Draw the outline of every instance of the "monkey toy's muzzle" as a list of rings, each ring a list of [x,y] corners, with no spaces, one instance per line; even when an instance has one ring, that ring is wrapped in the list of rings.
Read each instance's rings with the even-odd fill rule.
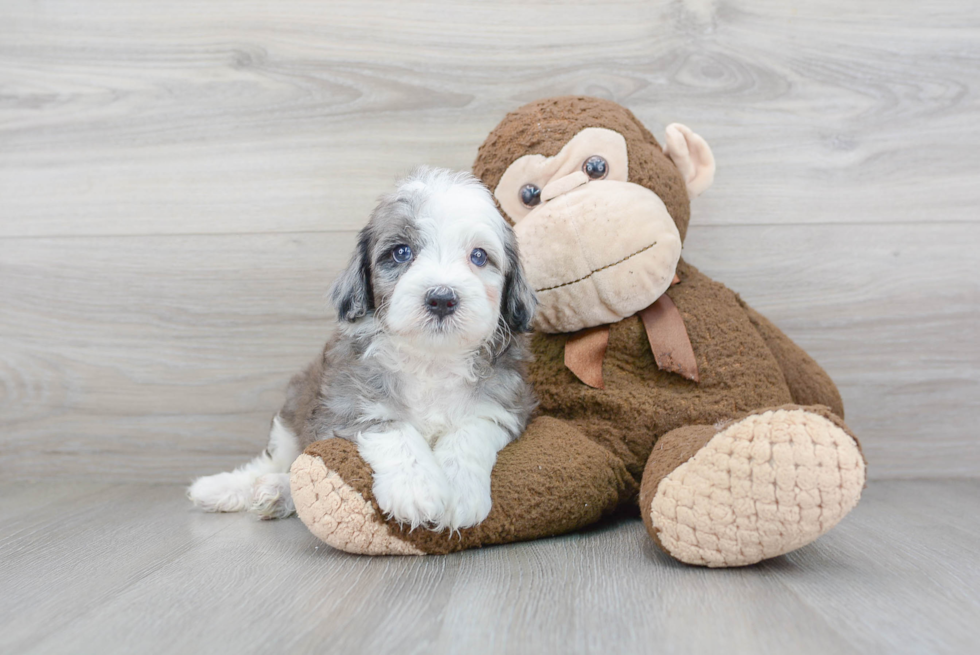
[[[540,301],[534,325],[543,332],[570,332],[618,321],[651,305],[670,286],[681,251],[680,235],[662,200],[652,191],[633,183],[600,179],[577,186],[539,205],[515,225],[525,269]]]

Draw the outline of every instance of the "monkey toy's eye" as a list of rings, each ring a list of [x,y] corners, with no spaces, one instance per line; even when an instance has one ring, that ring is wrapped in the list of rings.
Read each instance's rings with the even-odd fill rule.
[[[400,263],[405,263],[411,260],[413,256],[413,253],[411,247],[405,244],[401,244],[394,247],[392,251],[392,257],[395,262]]]
[[[528,207],[533,207],[539,205],[541,201],[540,195],[542,190],[537,186],[533,184],[525,184],[520,191],[520,199],[523,204]]]
[[[604,178],[608,172],[608,165],[606,160],[600,156],[596,155],[587,159],[584,163],[582,169],[591,180],[598,180]]]
[[[472,263],[478,267],[482,267],[486,265],[488,258],[487,254],[484,249],[479,248],[475,248],[470,255],[470,259]]]

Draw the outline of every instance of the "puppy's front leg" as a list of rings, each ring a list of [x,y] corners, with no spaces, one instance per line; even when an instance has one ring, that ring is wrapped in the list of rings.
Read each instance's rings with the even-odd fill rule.
[[[474,526],[486,518],[491,508],[491,473],[499,451],[512,440],[511,433],[493,421],[485,419],[473,419],[456,431],[443,436],[435,445],[435,457],[445,472],[453,491],[453,506],[446,525],[453,530]]]
[[[387,430],[360,433],[357,440],[359,453],[374,471],[373,491],[380,507],[385,513],[399,522],[410,525],[413,529],[421,525],[442,530],[447,524],[447,514],[451,509],[453,494],[446,475],[436,461],[432,451],[422,435],[412,425],[396,424]]]

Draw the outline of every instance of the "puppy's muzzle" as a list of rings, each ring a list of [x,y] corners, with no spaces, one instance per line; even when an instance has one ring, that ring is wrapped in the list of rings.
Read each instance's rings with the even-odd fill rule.
[[[459,302],[458,296],[454,290],[445,286],[439,286],[428,290],[425,297],[425,303],[427,311],[441,319],[455,312]]]

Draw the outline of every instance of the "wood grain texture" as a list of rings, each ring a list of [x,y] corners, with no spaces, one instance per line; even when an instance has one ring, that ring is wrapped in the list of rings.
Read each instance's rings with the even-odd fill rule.
[[[871,484],[858,508],[833,532],[795,553],[743,569],[713,570],[680,565],[655,549],[638,518],[614,521],[585,533],[440,557],[366,558],[335,551],[314,539],[297,519],[264,523],[242,515],[206,515],[188,509],[179,487],[160,485],[65,486],[59,502],[48,504],[57,485],[23,485],[3,490],[23,505],[40,504],[40,509],[12,520],[1,514],[0,567],[0,651],[23,653],[191,653],[289,652],[294,653],[607,653],[611,652],[844,653],[975,652],[980,644],[974,621],[980,606],[980,576],[974,547],[980,528],[975,508],[980,501],[980,483],[973,481],[887,481]]]
[[[8,213],[0,235],[129,234],[321,230],[358,227],[378,194],[398,175],[421,161],[468,169],[479,143],[505,112],[526,101],[547,95],[586,93],[624,101],[656,133],[673,120],[690,123],[713,144],[720,166],[718,187],[705,200],[704,222],[737,223],[976,221],[975,164],[980,135],[970,127],[977,111],[977,39],[980,17],[961,0],[929,4],[825,2],[811,8],[771,2],[460,3],[299,2],[179,1],[152,3],[12,0],[4,3],[0,32],[1,191]]]
[[[74,477],[111,473],[116,479],[180,481],[239,463],[264,447],[269,419],[279,407],[286,381],[317,353],[333,324],[323,290],[348,254],[354,234],[312,234],[20,239],[0,265],[0,276],[10,283],[1,320],[0,375],[8,400],[1,468],[34,479],[54,471]],[[686,247],[690,261],[737,290],[765,289],[742,297],[772,318],[822,363],[841,386],[849,422],[864,441],[873,478],[949,474],[974,475],[980,466],[980,442],[968,427],[977,416],[980,379],[978,284],[961,247],[980,238],[980,224],[947,224],[938,226],[853,226],[843,241],[836,225],[693,227]],[[897,230],[904,243],[881,247]],[[809,259],[801,275],[787,275]],[[734,240],[745,240],[740,251],[730,249]]]
[[[866,443],[872,478],[980,474],[980,338],[980,218],[980,133],[975,129],[980,78],[980,15],[967,3],[826,2],[801,6],[772,1],[481,3],[300,2],[64,0],[41,3],[11,0],[0,5],[0,473],[5,477],[179,481],[236,464],[259,449],[288,377],[318,351],[332,324],[324,294],[375,200],[395,178],[421,162],[467,169],[485,135],[509,109],[541,96],[579,92],[611,98],[630,107],[657,135],[668,122],[685,121],[709,140],[720,166],[715,185],[697,202],[685,256],[702,270],[740,292],[823,363],[842,388],[850,423]]]

